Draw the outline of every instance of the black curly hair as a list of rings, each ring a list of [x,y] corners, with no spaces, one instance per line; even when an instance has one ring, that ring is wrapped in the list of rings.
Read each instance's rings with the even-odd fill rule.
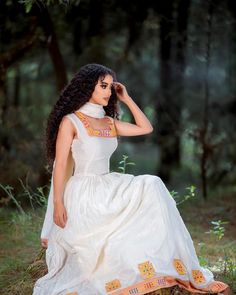
[[[88,102],[91,97],[96,85],[101,77],[103,78],[107,75],[111,75],[113,78],[113,82],[117,81],[114,71],[100,64],[93,63],[82,66],[65,88],[62,91],[58,99],[48,117],[45,138],[46,152],[46,156],[49,162],[50,167],[52,165],[55,158],[55,149],[57,136],[60,123],[63,117],[66,115],[76,111],[87,102]],[[108,105],[104,107],[105,112],[108,116],[119,119],[118,106],[118,102],[116,92],[112,86],[111,92],[111,96],[109,100]]]

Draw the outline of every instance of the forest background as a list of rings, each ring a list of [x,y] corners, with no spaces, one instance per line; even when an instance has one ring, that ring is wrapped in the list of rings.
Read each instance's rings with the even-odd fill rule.
[[[118,148],[111,158],[111,169],[134,174],[154,174],[160,176],[174,197],[181,199],[179,208],[195,242],[201,263],[211,268],[235,289],[236,268],[235,264],[236,240],[235,226],[236,162],[236,82],[236,3],[232,0],[168,0],[164,1],[86,0],[57,1],[21,0],[0,0],[0,7],[0,181],[1,188],[0,201],[1,234],[2,278],[1,288],[9,288],[16,279],[22,280],[22,276],[40,247],[39,238],[49,185],[50,175],[45,155],[44,137],[47,118],[61,91],[83,64],[95,62],[106,65],[116,72],[118,80],[125,85],[130,95],[149,118],[154,128],[153,133],[145,136],[125,137],[120,138]],[[134,123],[133,117],[125,105],[121,104],[122,120]]]

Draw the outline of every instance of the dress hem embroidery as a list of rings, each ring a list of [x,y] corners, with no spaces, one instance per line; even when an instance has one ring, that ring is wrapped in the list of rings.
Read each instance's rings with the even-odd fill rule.
[[[159,277],[153,277],[149,279],[145,279],[145,280],[131,286],[112,292],[107,293],[107,294],[112,295],[126,295],[135,294],[142,295],[161,289],[165,288],[169,288],[177,285],[181,288],[193,293],[209,294],[215,294],[223,292],[229,289],[228,285],[222,282],[216,281],[213,282],[209,284],[208,288],[195,288],[190,281],[178,279],[171,276],[161,276]],[[229,294],[229,291],[223,294]]]

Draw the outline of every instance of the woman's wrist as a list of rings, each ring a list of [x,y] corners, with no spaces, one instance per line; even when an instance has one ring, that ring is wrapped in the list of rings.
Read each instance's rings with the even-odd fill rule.
[[[62,199],[60,198],[54,198],[53,202],[55,206],[56,205],[62,205],[63,203]]]
[[[131,101],[133,101],[131,97],[128,95],[127,96],[126,95],[122,101],[126,104],[127,104]]]

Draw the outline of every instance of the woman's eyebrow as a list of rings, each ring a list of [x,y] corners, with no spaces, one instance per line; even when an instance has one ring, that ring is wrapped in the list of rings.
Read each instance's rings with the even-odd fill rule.
[[[103,84],[109,85],[108,84],[107,82],[101,81],[102,85]],[[113,85],[113,81],[112,83],[109,84]]]

